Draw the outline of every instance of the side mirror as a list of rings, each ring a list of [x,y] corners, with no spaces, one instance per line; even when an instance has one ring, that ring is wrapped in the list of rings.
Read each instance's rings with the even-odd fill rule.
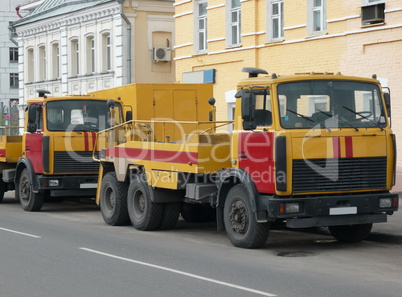
[[[31,133],[35,133],[37,130],[37,124],[35,123],[29,123],[27,128],[27,132]]]
[[[41,109],[40,106],[34,105],[30,105],[28,108],[28,121],[27,132],[32,133],[36,132],[37,128],[37,124],[38,112],[39,114]]]
[[[245,90],[243,90],[242,99],[242,103],[241,105],[242,109],[243,129],[246,130],[253,130],[256,128],[255,115],[255,106],[256,102],[255,95],[249,91],[245,92]]]
[[[391,117],[391,103],[390,94],[388,93],[384,93],[384,97],[387,111],[389,117]]]
[[[37,116],[37,106],[35,105],[30,105],[28,108],[28,123],[31,124],[36,122]]]
[[[114,108],[115,105],[115,101],[113,99],[109,99],[107,102],[107,106],[110,108]]]
[[[133,120],[133,116],[132,111],[126,111],[126,115],[125,120],[126,122],[131,121]]]
[[[212,106],[213,110],[209,112],[209,121],[214,121],[215,108],[215,104],[216,102],[215,98],[212,97],[208,99],[208,103]]]

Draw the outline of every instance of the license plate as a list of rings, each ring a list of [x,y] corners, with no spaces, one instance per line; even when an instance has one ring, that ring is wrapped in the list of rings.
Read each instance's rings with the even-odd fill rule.
[[[340,215],[353,214],[357,214],[357,207],[339,207],[337,208],[330,208],[330,215]]]
[[[86,183],[84,184],[80,184],[80,188],[83,189],[90,189],[97,188],[97,183]]]

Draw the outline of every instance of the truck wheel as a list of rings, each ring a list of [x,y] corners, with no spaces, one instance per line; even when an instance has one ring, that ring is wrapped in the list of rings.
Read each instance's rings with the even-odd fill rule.
[[[332,236],[340,242],[346,243],[350,243],[359,242],[365,239],[370,233],[372,228],[372,224],[360,224],[358,225],[351,225],[335,226],[331,226],[330,225],[329,230]]]
[[[166,203],[161,205],[163,205],[163,213],[160,224],[158,229],[165,230],[172,229],[177,223],[180,213],[180,203]]]
[[[244,248],[260,248],[266,243],[268,236],[270,227],[269,223],[257,223],[251,206],[249,194],[242,185],[235,185],[229,192],[226,199],[224,207],[224,223],[227,234],[230,240],[234,246]]]
[[[42,208],[44,197],[43,193],[35,193],[33,192],[29,174],[27,169],[24,169],[21,174],[19,181],[17,190],[19,195],[20,201],[22,208],[26,211],[38,211]]]
[[[103,178],[101,187],[100,192],[100,208],[104,221],[108,224],[113,226],[126,225],[129,221],[127,206],[127,198],[128,184],[117,180],[115,172],[108,172]]]
[[[147,183],[143,181],[145,179],[142,177],[138,177],[131,182],[129,187],[127,199],[128,211],[131,222],[135,228],[139,230],[146,231],[154,230],[158,228],[160,224],[163,212],[163,205],[159,203],[152,203],[150,195],[150,189]]]

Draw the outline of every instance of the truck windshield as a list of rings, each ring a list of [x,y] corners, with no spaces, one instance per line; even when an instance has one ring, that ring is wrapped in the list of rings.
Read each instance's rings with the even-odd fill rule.
[[[384,109],[381,99],[380,90],[376,84],[361,82],[334,80],[310,80],[306,81],[283,83],[278,85],[277,89],[280,108],[280,117],[281,127],[290,129],[296,128],[325,128],[329,130],[332,128],[352,128],[356,130],[362,128],[377,127],[381,129],[386,125],[386,121]]]
[[[64,100],[62,101],[54,101],[46,103],[46,117],[47,129],[50,131],[97,131],[109,128],[110,111],[105,101],[85,100]]]

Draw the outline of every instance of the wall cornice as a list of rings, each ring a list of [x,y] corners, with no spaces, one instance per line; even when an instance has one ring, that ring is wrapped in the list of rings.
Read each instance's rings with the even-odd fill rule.
[[[87,23],[98,22],[108,18],[112,19],[115,14],[120,14],[119,7],[110,7],[100,10],[92,11],[86,11],[81,14],[76,15],[76,13],[65,16],[62,19],[54,17],[46,19],[22,26],[18,28],[17,33],[19,37],[35,35],[51,31],[57,31],[61,29],[66,27],[81,26],[87,24]]]
[[[132,3],[131,8],[138,11],[157,12],[170,13],[174,14],[175,10],[174,6],[174,2],[160,1],[132,1]]]

